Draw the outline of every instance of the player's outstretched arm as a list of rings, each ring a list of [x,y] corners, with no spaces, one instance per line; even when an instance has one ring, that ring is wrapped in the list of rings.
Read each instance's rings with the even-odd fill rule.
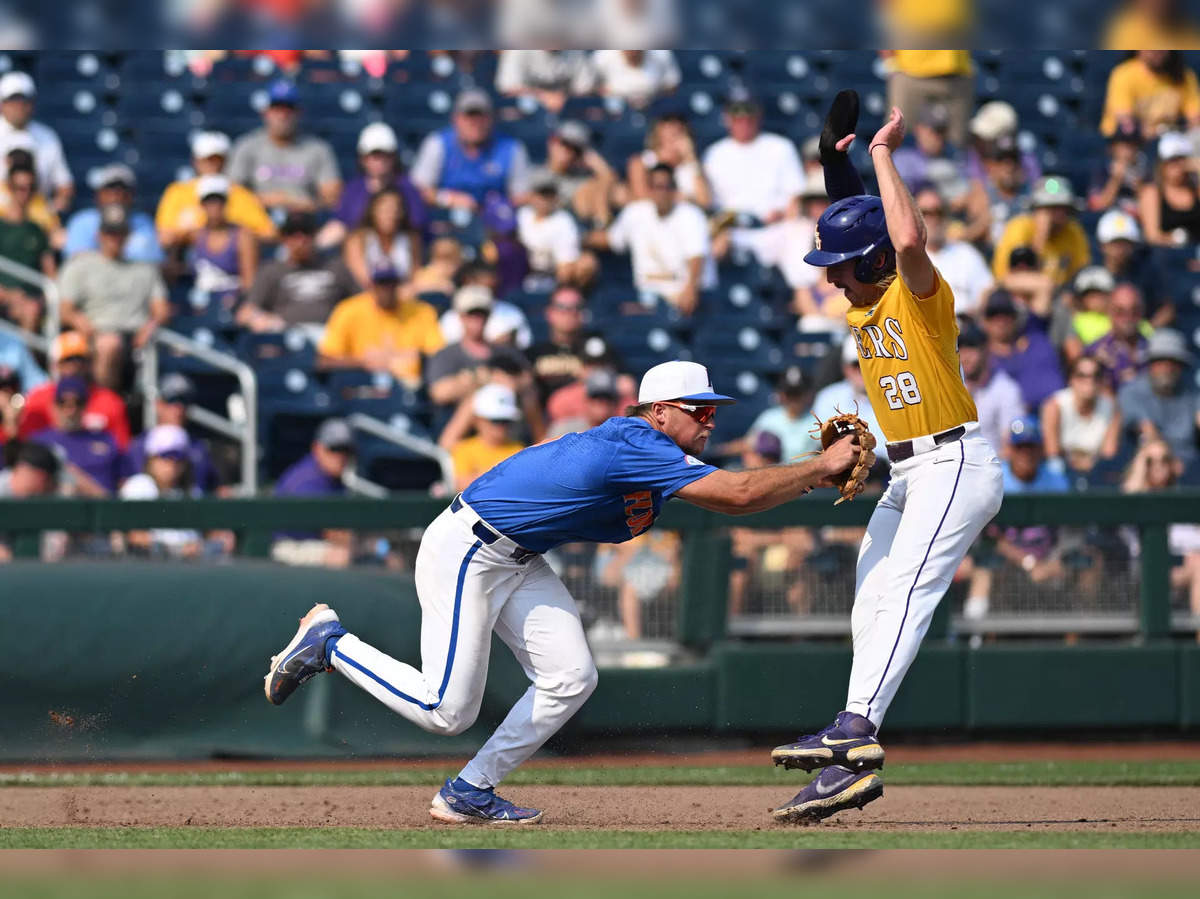
[[[717,470],[678,490],[675,496],[708,510],[734,515],[745,514],[766,510],[798,498],[816,487],[831,486],[831,478],[854,466],[860,450],[857,436],[849,435],[811,459],[795,463],[735,472]]]
[[[928,297],[937,288],[937,276],[926,250],[926,232],[925,225],[912,197],[894,165],[892,154],[902,143],[906,131],[903,116],[898,107],[893,107],[888,122],[876,133],[868,149],[876,174],[890,238],[897,255],[897,266],[900,276],[909,289],[918,297]]]

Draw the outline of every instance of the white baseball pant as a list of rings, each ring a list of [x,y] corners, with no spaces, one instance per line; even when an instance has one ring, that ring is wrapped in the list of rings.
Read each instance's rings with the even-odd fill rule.
[[[855,600],[852,613],[853,657],[846,709],[869,718],[878,729],[926,633],[935,610],[972,543],[999,509],[1003,495],[1002,468],[989,443],[980,435],[977,423],[969,423],[964,437],[892,465],[890,483],[872,515],[858,556]]]
[[[574,599],[540,554],[518,561],[512,556],[521,549],[503,535],[486,544],[475,527],[486,524],[464,503],[458,513],[447,508],[424,532],[415,564],[415,582],[422,613],[420,670],[397,660],[349,633],[338,640],[331,654],[332,667],[400,715],[431,733],[458,735],[476,721],[484,694],[493,629],[511,649],[532,683],[459,777],[480,788],[493,787],[529,757],[581,707],[597,684],[597,675]]]

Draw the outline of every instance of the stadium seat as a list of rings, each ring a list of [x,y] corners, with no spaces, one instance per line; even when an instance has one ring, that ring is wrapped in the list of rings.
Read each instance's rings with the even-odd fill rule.
[[[308,373],[315,371],[316,349],[305,333],[297,328],[280,333],[263,333],[243,332],[237,340],[237,351],[239,358],[251,365],[260,373],[282,369],[295,369]]]
[[[740,370],[763,374],[772,374],[783,370],[786,365],[785,354],[780,346],[757,328],[750,326],[745,326],[736,330],[730,331],[719,329],[698,332],[693,343],[698,360],[707,364],[719,364],[724,368],[735,367]]]

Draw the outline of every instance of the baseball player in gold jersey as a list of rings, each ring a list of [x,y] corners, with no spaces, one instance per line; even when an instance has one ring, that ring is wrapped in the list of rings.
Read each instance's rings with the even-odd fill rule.
[[[998,510],[1002,499],[1001,465],[979,431],[976,408],[960,373],[953,293],[927,255],[925,225],[891,158],[904,137],[904,118],[896,107],[868,148],[881,197],[867,196],[844,154],[853,138],[853,121],[836,134],[838,96],[822,139],[827,188],[836,200],[818,220],[814,249],[805,261],[826,268],[829,282],[844,291],[851,304],[846,318],[855,339],[867,393],[887,445],[892,477],[870,520],[858,557],[852,622],[853,662],[845,708],[827,729],[773,750],[775,763],[822,772],[774,816],[783,821],[818,820],[846,808],[859,807],[883,794],[882,780],[875,771],[884,763],[877,732],[953,575],[976,537]]]

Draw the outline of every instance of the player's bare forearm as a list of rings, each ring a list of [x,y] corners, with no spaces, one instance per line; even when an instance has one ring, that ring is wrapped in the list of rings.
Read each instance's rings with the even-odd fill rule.
[[[905,284],[917,297],[925,297],[933,293],[937,286],[935,271],[926,251],[926,227],[911,195],[902,180],[892,158],[892,154],[903,141],[905,129],[903,117],[898,107],[893,107],[889,120],[876,134],[868,148],[878,182],[889,236],[896,253],[898,271]]]

